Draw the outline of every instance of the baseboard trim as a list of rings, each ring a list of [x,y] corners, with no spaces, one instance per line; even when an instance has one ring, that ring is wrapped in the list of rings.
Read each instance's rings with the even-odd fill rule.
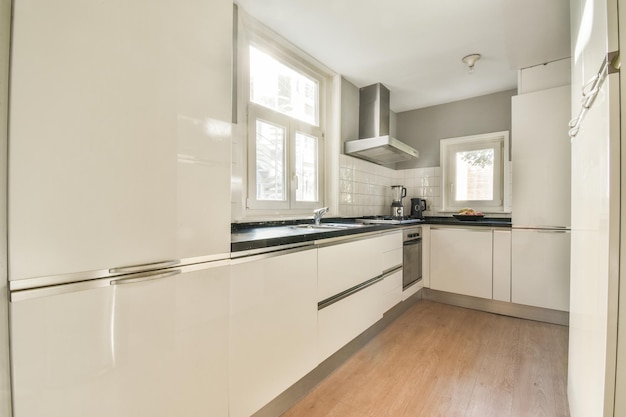
[[[560,325],[569,326],[569,313],[564,311],[555,310],[536,307],[512,303],[494,300],[485,299],[424,288],[422,294],[422,299],[447,304],[508,316]]]
[[[284,413],[303,398],[321,382],[337,369],[378,334],[413,305],[422,299],[422,289],[398,304],[384,314],[382,318],[350,342],[320,364],[313,370],[258,411],[251,417],[277,417]]]

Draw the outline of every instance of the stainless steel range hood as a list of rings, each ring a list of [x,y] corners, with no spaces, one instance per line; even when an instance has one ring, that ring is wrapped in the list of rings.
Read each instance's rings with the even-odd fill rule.
[[[346,154],[383,165],[388,165],[417,158],[418,151],[389,135],[390,123],[390,92],[384,85],[377,83],[360,89],[359,126],[359,139],[346,142],[344,150]]]

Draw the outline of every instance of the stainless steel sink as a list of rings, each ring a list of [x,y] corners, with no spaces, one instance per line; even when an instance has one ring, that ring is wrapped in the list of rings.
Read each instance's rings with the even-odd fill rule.
[[[324,230],[341,230],[366,227],[369,225],[357,223],[320,223],[319,225],[311,224],[305,224],[295,225],[291,227],[302,229],[306,229],[317,230],[315,229]]]

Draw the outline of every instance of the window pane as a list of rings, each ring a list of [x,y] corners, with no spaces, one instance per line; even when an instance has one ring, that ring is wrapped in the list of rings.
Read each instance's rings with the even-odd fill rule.
[[[262,51],[250,46],[250,100],[256,103],[313,125],[318,125],[318,93],[319,87],[317,81],[285,65]]]
[[[494,148],[486,149],[456,153],[456,191],[455,200],[460,201],[466,200],[477,201],[485,201],[493,200],[494,184]]]
[[[318,138],[300,132],[296,132],[296,173],[298,180],[298,186],[296,192],[296,201],[302,201],[313,202],[318,201]]]
[[[285,145],[286,133],[285,128],[258,119],[256,122],[256,200],[264,200],[281,201],[285,200]]]

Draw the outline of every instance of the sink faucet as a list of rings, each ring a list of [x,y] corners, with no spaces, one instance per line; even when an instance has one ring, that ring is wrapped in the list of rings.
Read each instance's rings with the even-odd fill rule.
[[[329,211],[329,208],[328,207],[324,207],[322,208],[321,208],[314,210],[314,217],[315,225],[319,225],[322,217],[325,214]]]

